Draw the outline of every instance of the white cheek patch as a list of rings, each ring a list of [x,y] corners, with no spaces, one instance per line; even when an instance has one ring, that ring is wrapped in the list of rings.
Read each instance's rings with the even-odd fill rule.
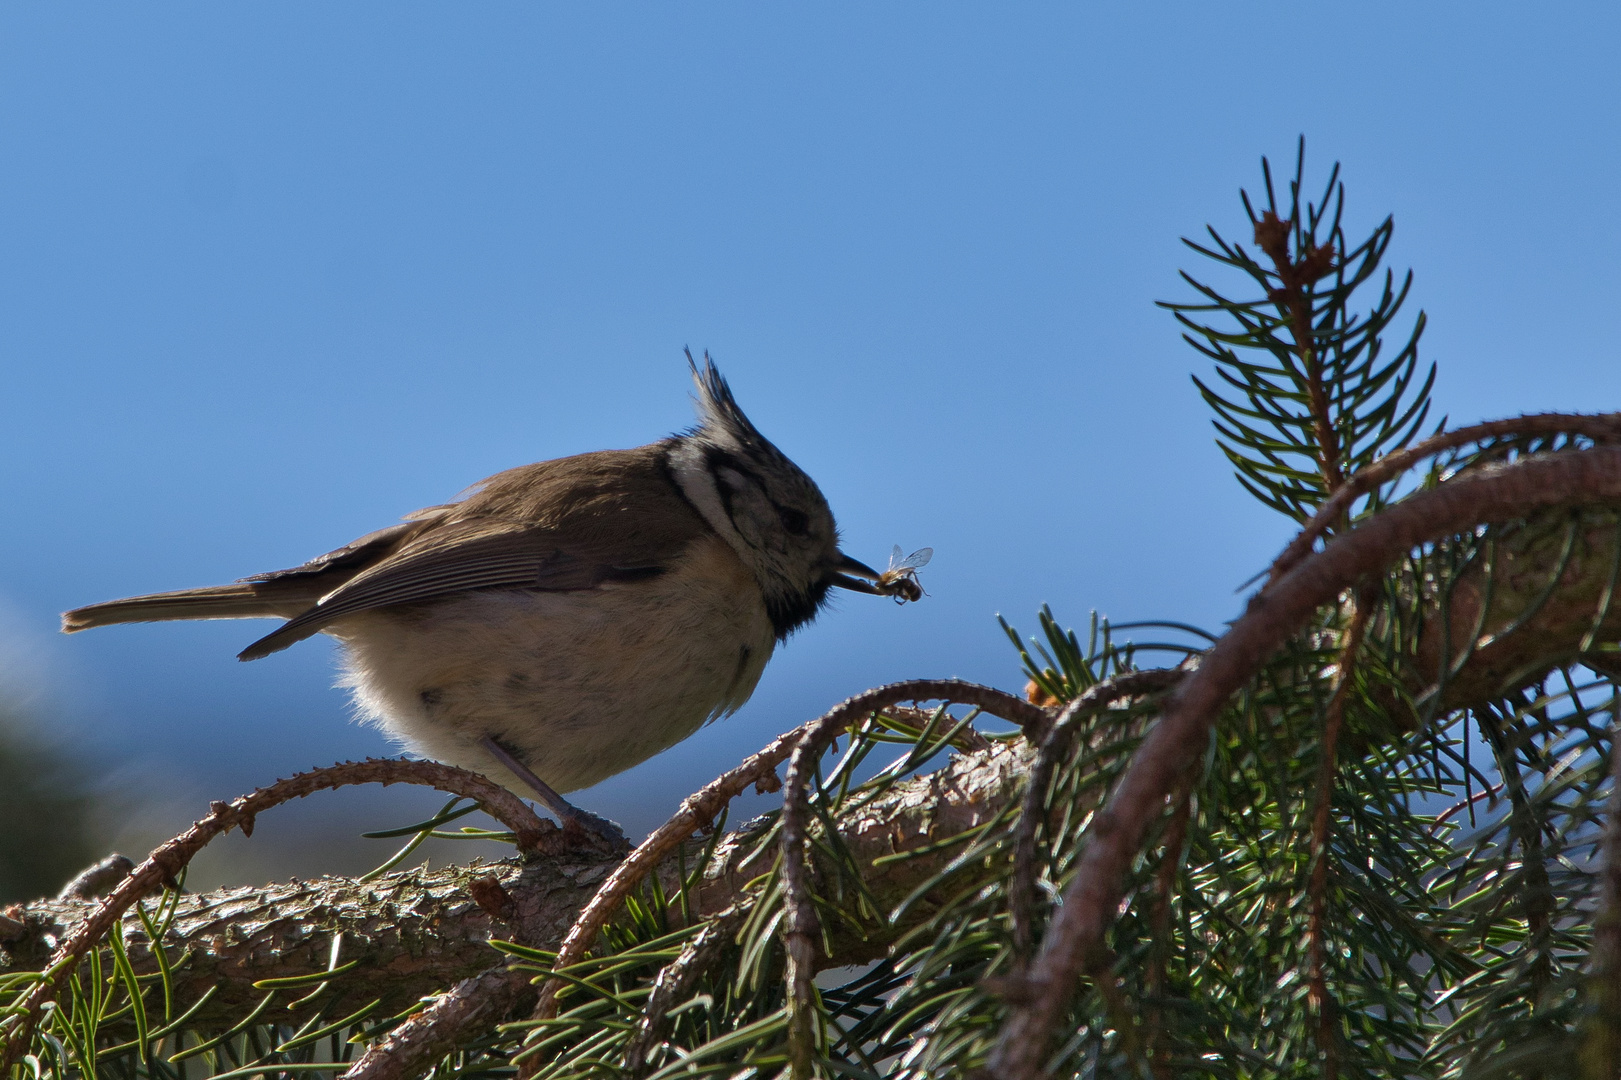
[[[680,489],[715,532],[741,553],[746,547],[731,521],[717,487],[714,475],[710,472],[701,449],[690,440],[670,451],[671,470]]]

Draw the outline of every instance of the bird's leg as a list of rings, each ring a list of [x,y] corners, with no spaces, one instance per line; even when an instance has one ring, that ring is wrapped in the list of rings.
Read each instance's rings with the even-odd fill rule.
[[[492,736],[485,736],[480,744],[503,765],[526,783],[534,792],[541,805],[559,819],[566,832],[572,831],[583,832],[603,839],[614,849],[628,850],[630,845],[622,830],[617,824],[574,806],[540,779]]]

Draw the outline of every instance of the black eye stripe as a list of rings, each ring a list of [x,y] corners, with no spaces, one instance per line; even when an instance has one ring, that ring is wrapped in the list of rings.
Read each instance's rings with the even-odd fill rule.
[[[732,496],[733,492],[730,486],[722,480],[721,473],[722,468],[737,471],[734,459],[729,455],[721,451],[710,449],[705,453],[705,465],[711,476],[716,493],[728,518],[733,518]]]
[[[734,454],[717,447],[706,447],[704,454],[704,462],[713,479],[717,495],[728,518],[736,525],[734,507],[735,483],[740,480],[752,486],[769,502],[778,515],[780,523],[785,531],[794,536],[809,535],[811,521],[809,515],[796,507],[786,506],[770,498],[767,486],[759,474]],[[739,535],[753,546],[752,542],[740,530]],[[731,473],[733,478],[730,483],[722,473]]]
[[[729,496],[730,490],[722,480],[721,474],[724,469],[740,476],[764,492],[765,486],[758,474],[737,457],[723,450],[716,448],[708,448],[705,454],[705,464],[716,482],[717,487],[723,489],[723,497]]]

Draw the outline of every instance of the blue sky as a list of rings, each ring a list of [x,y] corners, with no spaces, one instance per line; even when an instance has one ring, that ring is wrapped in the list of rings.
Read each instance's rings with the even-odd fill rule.
[[[1608,5],[1322,4],[444,5],[330,4],[7,5],[0,9],[0,369],[0,595],[7,669],[126,807],[177,799],[172,815],[309,765],[388,751],[380,736],[351,724],[325,638],[246,666],[233,660],[261,623],[162,624],[55,637],[58,611],[115,596],[218,582],[297,563],[516,463],[656,439],[690,420],[682,346],[711,350],[755,422],[824,486],[854,555],[881,564],[893,544],[937,550],[916,607],[849,596],[781,651],[745,711],[580,800],[638,830],[659,821],[679,797],[772,736],[863,687],[904,677],[954,675],[1015,687],[1019,677],[995,613],[1030,631],[1044,601],[1064,620],[1173,618],[1216,627],[1239,610],[1235,589],[1272,557],[1288,530],[1233,483],[1187,375],[1206,368],[1153,300],[1186,298],[1178,268],[1209,274],[1178,243],[1210,222],[1242,239],[1237,188],[1257,186],[1261,154],[1286,163],[1304,132],[1311,176],[1343,161],[1353,233],[1395,214],[1391,265],[1418,272],[1411,304],[1430,313],[1423,356],[1441,363],[1436,405],[1457,423],[1527,410],[1621,408],[1611,317],[1621,277],[1616,199],[1621,17]]]

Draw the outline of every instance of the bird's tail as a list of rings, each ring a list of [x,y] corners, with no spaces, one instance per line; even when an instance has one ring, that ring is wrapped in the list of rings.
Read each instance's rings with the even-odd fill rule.
[[[246,582],[236,584],[145,595],[86,606],[63,613],[62,631],[69,633],[100,626],[123,623],[199,619],[228,619],[266,617],[291,618],[307,608],[320,597],[310,588],[289,589],[290,582]]]

